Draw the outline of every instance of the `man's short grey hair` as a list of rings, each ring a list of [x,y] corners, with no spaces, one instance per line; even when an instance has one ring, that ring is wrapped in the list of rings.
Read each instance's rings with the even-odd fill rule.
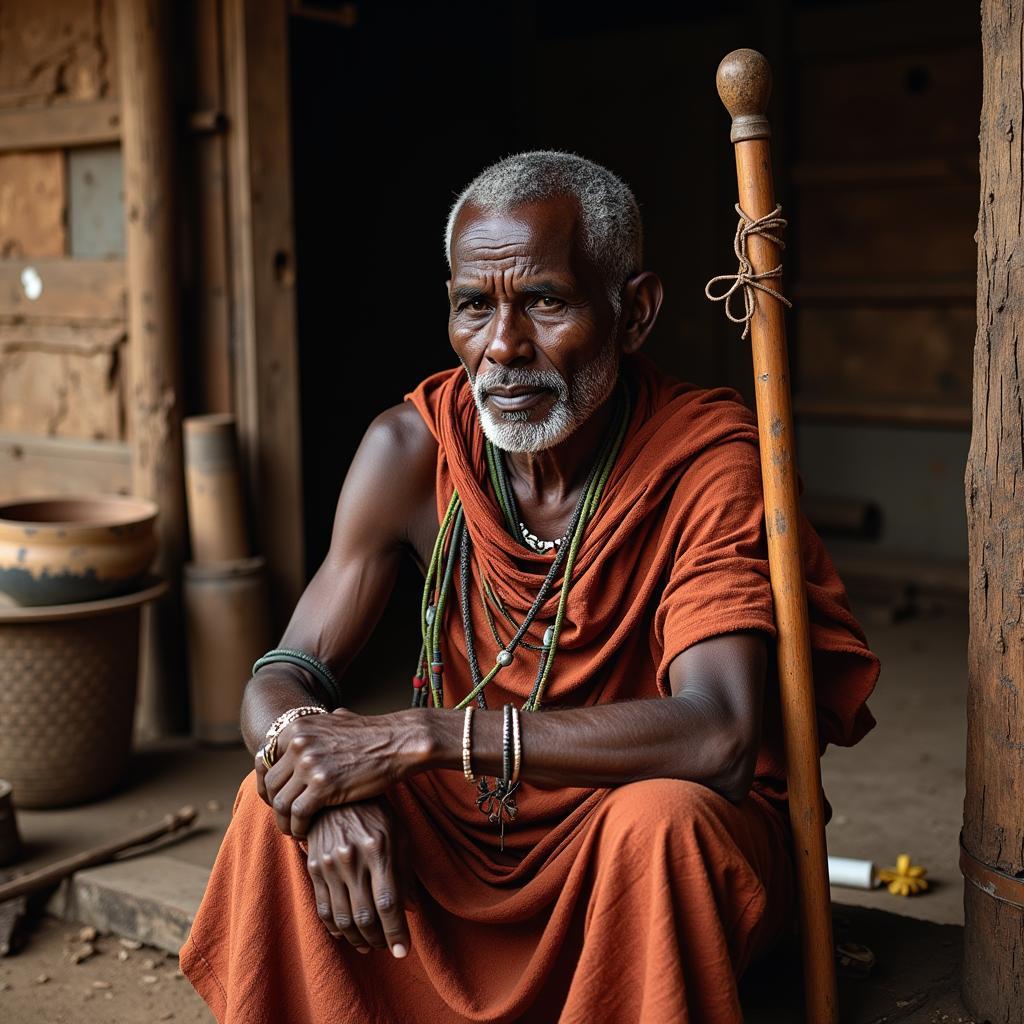
[[[451,270],[453,232],[456,219],[465,205],[471,203],[485,213],[505,213],[523,204],[558,196],[571,196],[577,200],[581,213],[584,246],[603,276],[610,301],[617,317],[621,308],[621,292],[626,280],[642,267],[642,226],[639,208],[631,189],[610,170],[584,157],[560,151],[530,151],[509,156],[485,169],[459,195],[449,213],[446,231],[446,256]]]

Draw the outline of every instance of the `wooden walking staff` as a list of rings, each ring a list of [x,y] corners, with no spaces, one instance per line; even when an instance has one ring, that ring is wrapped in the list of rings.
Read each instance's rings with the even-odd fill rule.
[[[730,318],[746,324],[744,338],[749,333],[752,349],[770,571],[777,635],[778,672],[786,753],[789,799],[800,907],[807,1022],[833,1024],[838,1020],[831,913],[815,701],[810,652],[808,610],[800,545],[798,498],[787,349],[781,280],[781,242],[776,234],[785,226],[775,202],[770,153],[770,127],[765,115],[771,88],[771,69],[759,52],[740,48],[725,57],[717,70],[717,92],[733,118],[730,138],[735,146],[741,222],[736,247],[741,266],[726,294],[708,297],[726,300]],[[736,292],[742,292],[744,316],[733,316],[727,303]]]

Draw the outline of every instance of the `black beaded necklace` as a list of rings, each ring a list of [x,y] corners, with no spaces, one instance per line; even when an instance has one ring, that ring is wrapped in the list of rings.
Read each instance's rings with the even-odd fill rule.
[[[484,689],[503,668],[511,664],[519,647],[540,652],[536,680],[522,710],[539,712],[555,660],[575,563],[585,531],[595,512],[619,452],[629,422],[630,406],[627,390],[620,385],[611,424],[565,532],[555,547],[553,560],[524,619],[518,624],[501,602],[481,570],[480,595],[492,636],[499,647],[494,666],[485,674],[480,667],[470,607],[472,544],[457,489],[453,494],[440,526],[425,579],[421,611],[422,644],[413,683],[412,707],[427,707],[428,691],[435,707],[444,707],[442,648],[443,619],[458,563],[459,580],[458,597],[472,684],[469,694],[455,706],[460,710],[474,701],[481,708],[487,707]],[[521,518],[502,455],[489,441],[484,441],[490,480],[509,533],[526,546],[519,524]],[[481,811],[502,825],[516,816],[514,789],[505,779],[480,779],[477,804]],[[524,640],[564,566],[563,582],[555,619],[546,629],[539,646]],[[502,642],[490,606],[492,602],[514,631],[507,642]]]

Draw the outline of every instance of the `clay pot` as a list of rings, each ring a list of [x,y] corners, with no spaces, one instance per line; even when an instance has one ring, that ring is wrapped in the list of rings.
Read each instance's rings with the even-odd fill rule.
[[[131,592],[139,587],[157,551],[155,524],[158,508],[149,500],[114,496],[40,498],[0,504],[0,590],[20,606],[46,606],[96,600]]]
[[[86,801],[111,790],[124,776],[130,753],[138,668],[141,606],[167,592],[166,583],[151,583],[132,594],[91,602],[55,606],[0,608],[0,741],[0,776],[10,781],[18,808],[54,807]]]
[[[193,732],[200,741],[212,744],[236,744],[241,742],[239,722],[242,693],[250,677],[253,663],[273,645],[264,557],[254,557],[206,566],[188,563],[184,568],[184,598],[191,692]]]

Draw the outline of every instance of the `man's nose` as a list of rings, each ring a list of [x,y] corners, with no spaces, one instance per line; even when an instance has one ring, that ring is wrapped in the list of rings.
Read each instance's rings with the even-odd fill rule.
[[[488,342],[484,355],[487,362],[503,365],[520,365],[531,361],[534,354],[532,334],[529,329],[529,319],[522,316],[512,307],[499,308],[491,320]]]

